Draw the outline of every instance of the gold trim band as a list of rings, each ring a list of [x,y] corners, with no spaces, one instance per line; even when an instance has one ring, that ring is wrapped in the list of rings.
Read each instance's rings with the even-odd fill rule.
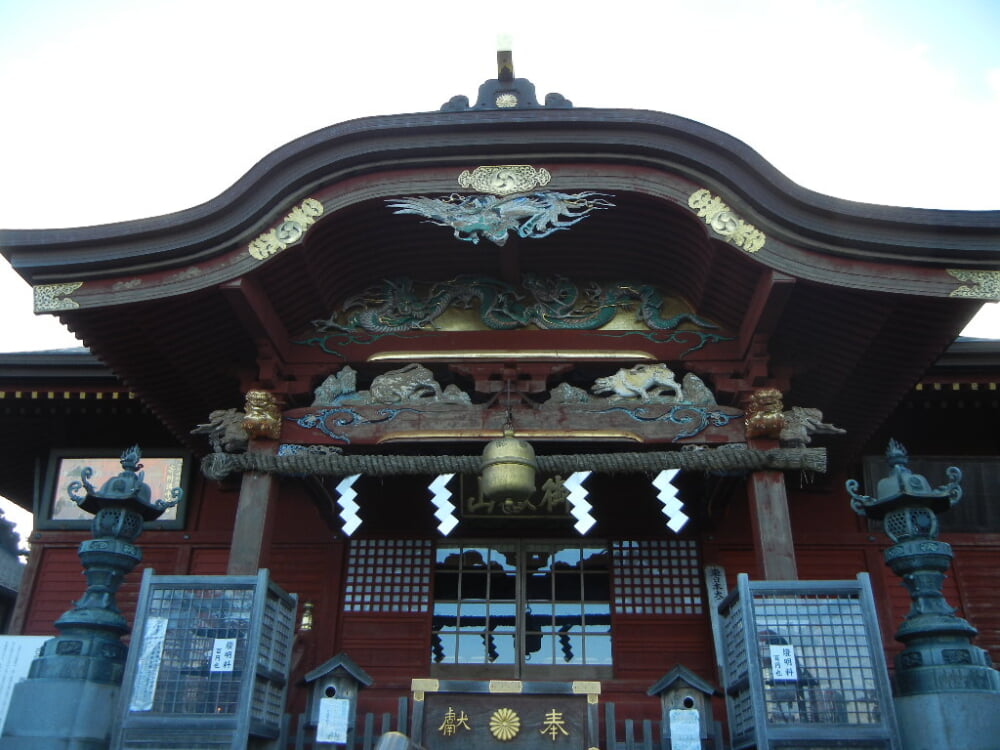
[[[523,439],[548,440],[576,440],[615,441],[622,440],[641,443],[645,441],[636,433],[624,430],[597,430],[587,431],[543,430],[517,429],[516,436]],[[459,430],[455,431],[435,430],[404,432],[384,436],[378,440],[377,444],[405,441],[434,441],[491,440],[503,437],[503,430]]]
[[[448,361],[549,361],[563,360],[584,361],[653,361],[657,359],[654,355],[644,351],[603,351],[581,350],[545,351],[533,350],[498,350],[461,351],[393,351],[374,353],[366,359],[370,362],[409,362],[418,361],[425,362]]]

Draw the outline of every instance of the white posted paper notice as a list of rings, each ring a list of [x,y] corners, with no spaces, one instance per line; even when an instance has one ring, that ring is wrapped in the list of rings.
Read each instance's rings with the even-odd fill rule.
[[[772,679],[776,681],[796,681],[798,678],[796,660],[793,645],[769,645],[771,661]]]
[[[237,638],[214,638],[210,668],[210,672],[234,672],[235,657]]]
[[[346,699],[324,697],[320,699],[319,712],[316,741],[328,743],[346,743],[348,727],[350,700]]]

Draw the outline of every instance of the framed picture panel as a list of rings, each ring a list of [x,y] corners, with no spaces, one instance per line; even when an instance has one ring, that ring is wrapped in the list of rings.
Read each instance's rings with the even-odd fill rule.
[[[98,488],[121,471],[121,450],[77,450],[61,449],[52,451],[47,464],[45,481],[40,495],[35,502],[35,528],[62,529],[89,528],[93,516],[79,508],[69,495],[68,488],[71,483],[80,480],[83,469],[88,466],[94,471],[89,483]],[[169,499],[172,488],[179,487],[185,492],[180,503],[166,510],[158,520],[148,523],[146,528],[184,528],[184,516],[188,500],[189,479],[193,458],[183,451],[143,450],[141,462],[145,482],[150,486],[152,500]]]

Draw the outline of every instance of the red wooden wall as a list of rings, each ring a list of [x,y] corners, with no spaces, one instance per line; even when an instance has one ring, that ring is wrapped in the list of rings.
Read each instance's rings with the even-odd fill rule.
[[[408,693],[410,678],[429,675],[430,615],[340,615],[346,543],[330,530],[313,501],[300,484],[290,480],[282,489],[268,566],[279,585],[299,596],[300,605],[311,602],[314,614],[312,630],[300,633],[295,645],[291,710],[302,711],[305,698],[300,677],[340,651],[346,652],[374,677],[377,685],[363,694],[365,710],[392,711],[397,697]],[[899,650],[891,635],[911,606],[907,592],[881,561],[888,540],[867,530],[866,523],[850,511],[845,494],[821,488],[790,489],[790,505],[799,575],[803,579],[853,579],[860,570],[871,573],[885,643],[890,656]],[[659,718],[659,701],[645,696],[646,689],[676,664],[683,664],[712,682],[717,682],[708,612],[701,616],[613,616],[615,679],[604,683],[604,699],[618,702],[620,718]],[[120,609],[132,620],[142,568],[151,566],[160,574],[225,574],[239,485],[197,481],[190,501],[186,531],[149,531],[139,539],[145,557],[142,566],[128,577],[119,594]],[[31,562],[18,607],[20,631],[25,634],[55,634],[52,623],[78,599],[86,586],[75,549],[87,533],[42,531],[33,537]],[[1000,536],[955,534],[945,539],[954,546],[957,560],[945,587],[948,600],[981,631],[977,644],[1000,656],[1000,566],[996,565]],[[758,577],[745,498],[738,491],[701,539],[701,563],[723,565],[731,589],[739,572]]]

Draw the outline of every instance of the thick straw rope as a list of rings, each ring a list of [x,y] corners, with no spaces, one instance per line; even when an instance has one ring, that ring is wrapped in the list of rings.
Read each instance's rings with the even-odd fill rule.
[[[826,452],[824,448],[778,448],[769,451],[728,446],[689,451],[595,454],[541,455],[536,458],[538,470],[544,473],[568,473],[587,470],[603,473],[650,473],[668,469],[679,469],[689,471],[718,472],[773,470],[804,470],[822,473],[826,471]],[[376,476],[407,475],[434,475],[450,473],[479,474],[481,461],[480,456],[444,455],[437,456],[305,454],[282,456],[259,453],[226,454],[213,452],[202,460],[202,473],[209,479],[220,480],[235,472],[246,472],[291,475],[345,476],[355,474],[366,474]]]

